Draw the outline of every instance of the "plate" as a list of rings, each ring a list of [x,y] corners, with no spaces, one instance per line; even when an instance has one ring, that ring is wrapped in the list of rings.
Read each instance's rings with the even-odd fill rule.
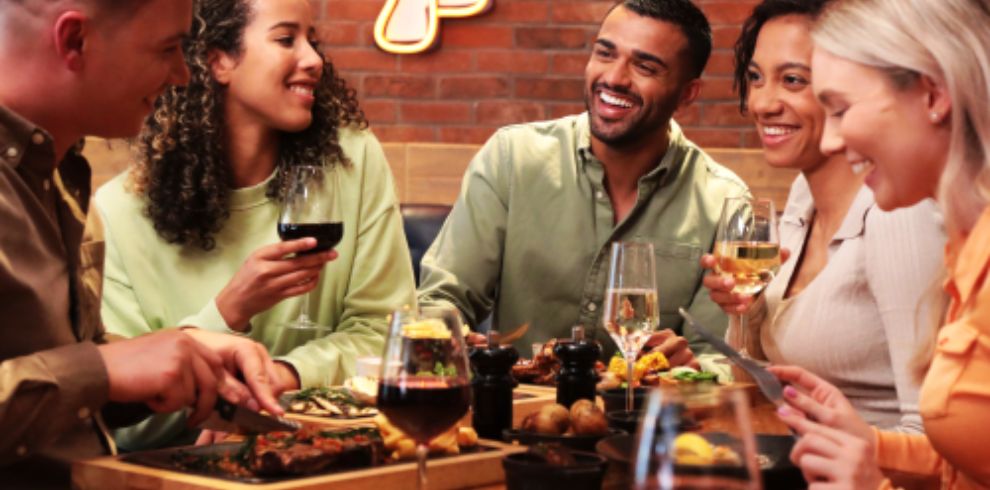
[[[572,449],[583,451],[594,452],[597,443],[605,437],[612,437],[620,435],[626,435],[626,432],[618,429],[609,429],[609,434],[599,435],[562,435],[542,434],[514,429],[507,429],[503,431],[503,440],[510,443],[517,443],[527,445],[557,443]]]
[[[374,410],[370,413],[360,414],[356,415],[332,414],[306,413],[308,412],[290,410],[290,405],[294,402],[293,398],[302,390],[295,390],[282,393],[279,398],[279,404],[285,410],[287,414],[301,415],[311,417],[317,417],[343,420],[362,419],[370,418],[376,416],[378,411]],[[346,392],[347,390],[342,387],[330,387],[326,388],[319,388],[333,391]]]
[[[806,489],[807,485],[799,469],[790,462],[789,455],[795,441],[792,436],[784,435],[756,434],[757,451],[765,458],[765,464],[761,465],[761,472],[764,488],[771,489]],[[596,445],[596,451],[607,459],[628,467],[634,449],[635,441],[635,436],[630,434],[621,434],[602,439]]]

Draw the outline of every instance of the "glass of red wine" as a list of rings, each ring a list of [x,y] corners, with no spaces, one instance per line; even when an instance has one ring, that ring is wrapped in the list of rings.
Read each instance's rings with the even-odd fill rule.
[[[302,255],[320,252],[332,249],[339,243],[343,236],[344,228],[337,203],[337,190],[334,170],[319,165],[299,165],[288,167],[283,188],[281,211],[277,228],[279,236],[282,240],[293,240],[311,236],[317,240],[317,244],[314,248],[300,253]],[[309,316],[309,294],[302,296],[299,316],[283,327],[302,330],[322,330],[330,327],[315,323]]]
[[[426,460],[429,441],[452,428],[467,413],[471,398],[468,361],[459,313],[453,308],[424,306],[416,309],[404,309],[393,313],[390,322],[390,329],[383,356],[377,401],[377,407],[388,419],[390,423],[412,438],[417,444],[418,478],[417,489],[426,489]]]

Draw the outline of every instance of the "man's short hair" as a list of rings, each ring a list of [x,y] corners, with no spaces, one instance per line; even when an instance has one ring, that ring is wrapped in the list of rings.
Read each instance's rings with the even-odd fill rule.
[[[108,14],[117,19],[130,17],[148,3],[148,0],[90,0],[97,8],[101,12]]]
[[[712,36],[710,24],[702,11],[689,0],[624,0],[620,5],[639,15],[656,19],[671,23],[680,27],[688,40],[687,46],[691,71],[693,78],[700,77],[709,59],[712,49]]]

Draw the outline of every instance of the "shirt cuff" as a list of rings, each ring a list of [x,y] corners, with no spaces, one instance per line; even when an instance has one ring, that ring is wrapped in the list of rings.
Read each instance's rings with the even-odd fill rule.
[[[57,382],[60,400],[59,405],[72,412],[81,419],[87,419],[93,414],[97,413],[109,400],[109,374],[98,347],[93,342],[82,342],[44,351],[37,354]]]
[[[250,321],[244,331],[238,331],[231,328],[223,317],[218,308],[215,299],[211,299],[197,314],[182,319],[178,324],[180,326],[191,326],[207,330],[238,335],[243,335],[251,332],[251,326]]]

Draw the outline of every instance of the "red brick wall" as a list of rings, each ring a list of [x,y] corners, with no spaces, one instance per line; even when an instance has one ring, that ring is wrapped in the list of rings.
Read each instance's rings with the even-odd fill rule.
[[[495,128],[506,124],[552,118],[582,111],[583,70],[599,23],[614,0],[494,0],[494,8],[483,16],[466,19],[442,19],[438,49],[418,55],[391,55],[377,49],[373,41],[373,23],[386,0],[321,0],[321,35],[336,66],[358,92],[363,107],[377,135],[384,141],[484,142]],[[758,147],[758,141],[748,121],[739,115],[731,86],[732,57],[731,48],[743,21],[757,0],[694,0],[704,9],[712,25],[715,45],[707,70],[700,100],[678,118],[691,138],[703,146],[736,147]]]

